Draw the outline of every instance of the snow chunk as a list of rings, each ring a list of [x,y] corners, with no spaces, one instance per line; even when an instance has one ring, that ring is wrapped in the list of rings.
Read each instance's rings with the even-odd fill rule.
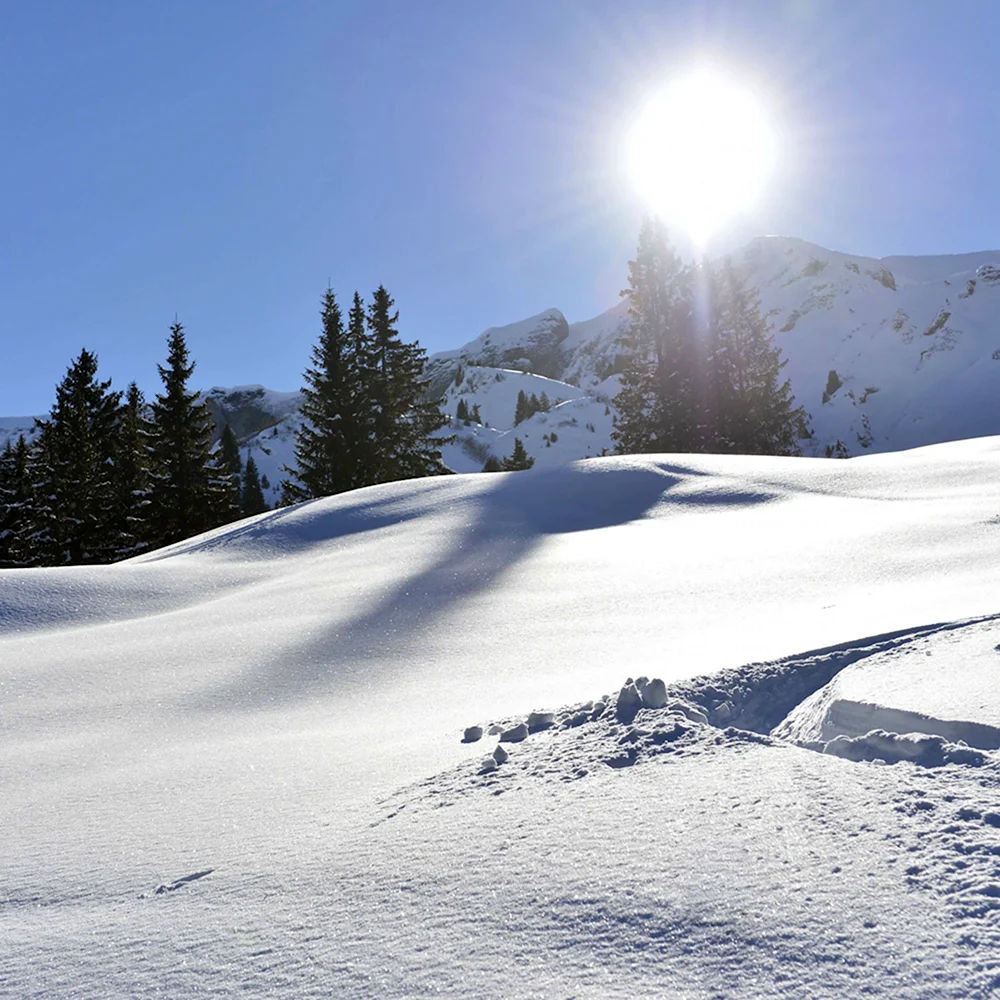
[[[987,760],[985,755],[962,744],[950,744],[940,736],[926,735],[917,733],[899,734],[877,729],[862,736],[854,738],[839,736],[825,744],[823,752],[854,761],[880,761],[890,764],[905,761],[925,767],[939,767],[949,763],[980,766]]]

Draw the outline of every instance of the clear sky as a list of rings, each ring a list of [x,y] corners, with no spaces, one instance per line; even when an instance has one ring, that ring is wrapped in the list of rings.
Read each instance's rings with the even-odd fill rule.
[[[328,280],[343,298],[384,283],[399,303],[402,333],[433,351],[457,346],[486,329],[557,306],[573,321],[592,317],[617,302],[643,209],[620,168],[623,129],[642,99],[676,69],[706,56],[754,84],[781,127],[781,164],[756,212],[717,236],[719,250],[761,233],[783,233],[861,255],[948,253],[1000,247],[999,3],[916,0],[144,0],[35,0],[4,4],[0,52],[0,415],[45,412],[69,361],[86,345],[118,388],[134,378],[150,393],[175,313],[186,326],[201,387],[259,382],[276,389],[296,389],[318,328],[318,304]]]

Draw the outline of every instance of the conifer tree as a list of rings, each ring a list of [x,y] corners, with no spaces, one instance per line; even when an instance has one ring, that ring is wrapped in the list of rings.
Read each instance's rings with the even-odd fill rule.
[[[409,344],[402,341],[397,330],[398,312],[393,309],[395,303],[383,285],[378,287],[368,310],[367,323],[370,343],[374,358],[375,450],[371,482],[383,482],[443,473],[440,448],[451,438],[437,434],[448,422],[441,408],[441,400],[427,397],[428,384],[423,375],[427,352],[416,343]]]
[[[375,385],[377,378],[373,347],[368,329],[366,310],[360,294],[355,290],[348,316],[347,333],[348,377],[351,389],[353,420],[353,431],[351,443],[352,487],[364,486],[371,482],[370,473],[375,460],[376,438],[376,414]]]
[[[150,446],[151,469],[150,508],[150,535],[154,545],[167,545],[224,523],[228,518],[231,499],[227,483],[214,466],[211,445],[213,423],[208,404],[200,400],[198,392],[190,392],[187,386],[196,365],[190,358],[183,327],[176,321],[171,328],[166,366],[157,365],[164,388],[151,405],[152,419]]]
[[[482,470],[484,472],[500,472],[504,470],[502,461],[498,457],[491,455],[486,461]]]
[[[56,389],[56,400],[47,419],[36,421],[38,435],[33,449],[32,559],[41,566],[112,562],[117,550],[113,522],[115,501],[114,466],[117,422],[121,393],[110,391],[111,381],[97,381],[98,358],[84,348]]]
[[[709,335],[713,430],[712,450],[749,454],[796,455],[801,453],[798,441],[809,434],[804,408],[794,406],[790,380],[781,380],[781,370],[786,363],[774,341],[770,326],[761,313],[757,294],[727,259],[712,278],[712,303]]]
[[[699,356],[694,327],[690,276],[668,241],[665,228],[658,219],[645,218],[641,227],[636,257],[629,264],[629,288],[621,294],[629,300],[629,323],[620,341],[625,353],[620,392],[614,401],[620,413],[613,433],[619,453],[662,451],[693,451],[699,448]]]
[[[480,412],[480,407],[478,403],[475,403],[471,409],[469,415],[471,421],[482,425],[482,420]]]
[[[113,519],[115,542],[115,558],[125,558],[140,553],[149,547],[150,539],[146,517],[150,502],[149,447],[150,425],[146,415],[145,398],[134,380],[126,390],[125,401],[119,412],[115,448],[115,472],[114,479],[115,501]]]
[[[514,419],[514,425],[517,426],[531,415],[529,400],[524,390],[519,390],[516,401]]]
[[[30,452],[23,433],[13,445],[9,439],[0,455],[0,568],[14,568],[29,565],[32,560],[28,534],[30,527],[32,490]]]
[[[250,516],[267,511],[269,507],[264,497],[257,467],[252,455],[248,456],[242,484],[241,509],[242,516]]]
[[[551,403],[547,394],[543,391],[539,398],[539,409],[543,412],[549,412],[551,408]]]
[[[468,407],[464,398],[460,398],[456,408],[456,419],[468,423],[470,419]]]
[[[226,481],[230,498],[231,518],[236,519],[242,516],[241,487],[241,475],[243,470],[237,438],[230,425],[226,423],[222,432],[216,457],[217,466],[222,478]]]
[[[535,459],[528,456],[521,439],[515,437],[514,448],[511,455],[503,459],[501,464],[503,471],[520,471],[529,469],[534,465]]]
[[[355,428],[352,410],[355,387],[350,385],[351,365],[348,336],[344,328],[342,314],[332,289],[327,289],[322,302],[322,333],[312,352],[312,365],[304,374],[302,422],[296,434],[295,468],[284,468],[290,477],[282,482],[282,503],[289,504],[350,490],[355,484]]]

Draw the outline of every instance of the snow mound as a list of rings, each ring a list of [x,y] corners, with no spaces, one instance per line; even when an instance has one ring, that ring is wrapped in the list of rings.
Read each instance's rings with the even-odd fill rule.
[[[983,749],[1000,749],[1000,628],[994,619],[917,638],[910,642],[885,649],[852,664],[790,712],[773,731],[783,738],[809,743],[863,739],[874,730],[922,734]],[[849,743],[838,742],[836,752],[854,753]],[[864,744],[858,744],[858,752],[867,753]]]

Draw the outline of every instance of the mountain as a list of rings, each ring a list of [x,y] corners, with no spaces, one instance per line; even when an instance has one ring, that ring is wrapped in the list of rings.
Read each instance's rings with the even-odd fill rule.
[[[608,457],[516,474],[435,477],[378,486],[266,513],[117,565],[0,571],[0,783],[0,995],[51,1000],[217,997],[366,1000],[435,997],[732,1000],[989,1000],[1000,986],[1000,617],[1000,437],[839,462],[738,456]]]
[[[1000,433],[1000,251],[947,256],[869,258],[836,252],[790,237],[757,238],[733,255],[735,262],[758,292],[785,358],[794,394],[810,414],[813,438],[801,443],[805,454],[823,456],[831,447],[855,456]],[[479,471],[488,457],[510,455],[517,436],[540,467],[611,452],[619,336],[628,314],[623,301],[598,317],[571,325],[557,308],[484,333],[459,348],[430,356],[427,367],[432,393],[444,396],[456,441],[445,449],[445,463],[457,472]],[[267,499],[276,501],[285,464],[292,464],[299,395],[254,386],[209,389],[206,395],[220,425],[228,421],[271,484]],[[545,392],[554,406],[514,426],[514,411],[519,390],[529,395]],[[0,443],[32,425],[29,418],[0,418]],[[456,411],[460,400],[480,411],[482,423],[458,421]]]

